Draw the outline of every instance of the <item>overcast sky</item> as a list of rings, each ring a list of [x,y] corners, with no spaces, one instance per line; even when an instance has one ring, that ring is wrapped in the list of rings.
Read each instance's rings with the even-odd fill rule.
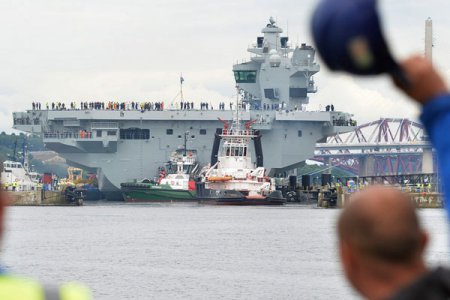
[[[317,0],[277,1],[229,0],[225,1],[205,0],[176,1],[172,0],[82,0],[34,0],[30,1],[0,0],[0,131],[11,132],[13,111],[31,108],[32,101],[55,101],[128,100],[159,100],[172,101],[178,93],[180,71],[185,79],[184,90],[185,98],[200,102],[206,100],[213,103],[230,99],[234,93],[232,66],[236,61],[250,58],[245,48],[254,42],[271,15],[278,20],[278,25],[288,32],[293,44],[305,42],[310,44],[309,24],[311,12]],[[434,62],[450,80],[450,17],[450,0],[381,0],[380,5],[384,28],[395,54],[399,58],[424,51],[424,20],[433,17],[435,37]],[[316,109],[332,102],[337,109],[353,113],[357,121],[366,122],[382,117],[417,117],[418,109],[392,88],[389,78],[359,79],[337,74],[330,74],[322,64],[322,70],[315,78],[320,92],[311,95],[309,109]]]

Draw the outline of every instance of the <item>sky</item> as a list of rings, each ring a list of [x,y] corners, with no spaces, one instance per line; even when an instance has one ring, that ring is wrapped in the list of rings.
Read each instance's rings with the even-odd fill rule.
[[[154,101],[163,100],[167,103],[176,99],[179,89],[180,72],[185,80],[183,87],[185,98],[196,102],[205,101],[216,103],[229,100],[235,94],[232,64],[250,58],[246,48],[254,42],[271,15],[290,37],[292,44],[312,43],[309,25],[311,14],[318,0],[276,1],[234,0],[221,1],[213,0],[88,0],[0,0],[0,131],[12,132],[12,112],[30,109],[33,101],[47,102],[60,101],[68,103],[72,101]],[[317,110],[332,102],[337,110],[351,112],[359,123],[372,121],[383,117],[418,118],[419,108],[394,89],[388,77],[356,78],[342,74],[330,73],[322,63],[322,70],[314,77],[320,91],[311,95],[308,109]],[[414,54],[424,54],[424,22],[429,16],[434,20],[434,64],[449,81],[450,79],[450,39],[446,38],[450,30],[450,0],[380,0],[379,4],[383,27],[394,54],[400,60]]]

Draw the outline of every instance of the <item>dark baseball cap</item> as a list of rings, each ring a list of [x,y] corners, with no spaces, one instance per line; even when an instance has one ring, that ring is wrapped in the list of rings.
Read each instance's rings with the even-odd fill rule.
[[[313,38],[314,38],[316,47],[321,57],[331,70],[344,71],[354,74],[363,75],[374,75],[387,72],[391,73],[396,71],[399,67],[391,55],[383,35],[381,29],[376,0],[322,0],[319,4],[314,12],[311,25]]]

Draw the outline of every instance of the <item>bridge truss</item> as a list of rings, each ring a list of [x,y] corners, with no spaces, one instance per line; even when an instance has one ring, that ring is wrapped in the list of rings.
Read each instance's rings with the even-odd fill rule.
[[[353,131],[334,135],[327,138],[326,142],[316,144],[316,148],[314,160],[342,168],[355,174],[361,176],[391,175],[408,174],[419,174],[424,172],[424,155],[431,155],[431,148],[426,134],[422,125],[408,119],[382,118],[381,119],[365,124],[356,127]],[[431,157],[432,170],[435,170],[434,165],[434,159]]]

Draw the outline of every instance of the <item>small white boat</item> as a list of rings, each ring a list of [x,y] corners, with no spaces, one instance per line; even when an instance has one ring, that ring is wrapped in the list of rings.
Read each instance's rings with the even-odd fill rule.
[[[34,172],[31,173],[26,170],[21,162],[7,160],[3,162],[3,170],[0,176],[0,181],[3,185],[3,189],[11,191],[29,191],[36,190],[38,186],[39,182],[38,174]]]

